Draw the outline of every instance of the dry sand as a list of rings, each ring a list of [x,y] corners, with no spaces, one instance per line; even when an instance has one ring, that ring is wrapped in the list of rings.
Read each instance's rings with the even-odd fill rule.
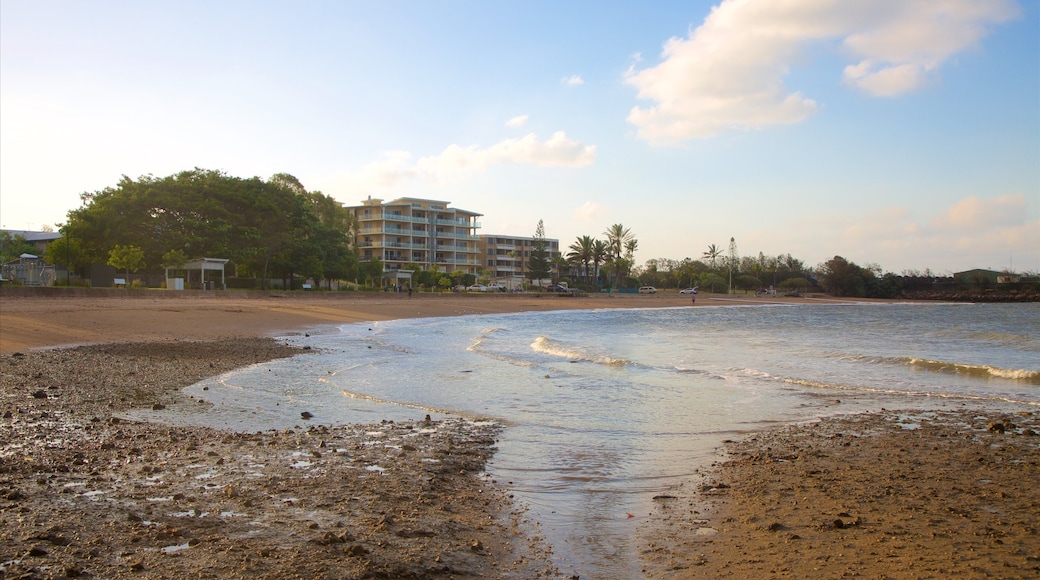
[[[611,308],[690,305],[688,296],[565,296],[265,294],[183,297],[143,292],[111,298],[37,298],[13,296],[4,289],[0,300],[0,578],[119,577],[381,578],[474,577],[507,578],[556,577],[551,549],[531,534],[509,502],[508,488],[479,474],[493,450],[497,426],[462,421],[311,428],[244,434],[121,421],[121,410],[159,405],[205,410],[205,404],[182,395],[179,388],[234,367],[301,353],[266,337],[276,333],[302,332],[315,325],[403,318],[571,308]],[[894,412],[835,419],[762,433],[728,444],[718,466],[697,481],[660,493],[657,512],[641,532],[644,576],[658,578],[774,577],[1033,578],[1040,576],[1038,414],[976,409],[959,413],[924,414],[909,430],[905,416]],[[696,306],[767,299],[698,295]],[[96,346],[39,350],[44,347],[91,343]]]

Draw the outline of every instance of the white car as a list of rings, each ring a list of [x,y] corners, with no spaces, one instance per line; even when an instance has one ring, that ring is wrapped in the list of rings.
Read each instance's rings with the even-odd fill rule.
[[[488,289],[486,285],[480,284],[475,284],[468,287],[466,291],[475,292],[477,291],[482,292],[486,292]]]
[[[654,294],[658,291],[654,286],[641,286],[638,291],[641,294]]]
[[[679,291],[680,294],[694,294],[694,295],[698,293],[698,289],[697,287],[693,287],[691,288],[686,288]]]

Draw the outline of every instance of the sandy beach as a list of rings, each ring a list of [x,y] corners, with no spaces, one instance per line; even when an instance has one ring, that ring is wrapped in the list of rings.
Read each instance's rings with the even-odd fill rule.
[[[692,305],[688,297],[675,294],[572,297],[519,295],[279,294],[173,297],[145,292],[109,297],[34,298],[14,295],[0,292],[0,524],[0,577],[298,578],[447,577],[529,578],[558,576],[551,552],[511,503],[507,484],[482,475],[483,463],[493,454],[498,425],[460,420],[309,428],[304,417],[295,429],[246,434],[131,422],[120,414],[136,407],[205,411],[206,403],[181,394],[180,388],[239,366],[307,352],[281,344],[270,336],[304,332],[317,325],[405,318],[580,308],[678,307]],[[644,575],[649,578],[784,577],[969,577],[1032,578],[1040,574],[1040,545],[1035,506],[1040,504],[1040,418],[1034,411],[975,410],[907,415],[896,411],[834,419],[755,434],[720,448],[719,463],[699,480],[662,492],[641,536]],[[799,300],[700,295],[695,305]]]

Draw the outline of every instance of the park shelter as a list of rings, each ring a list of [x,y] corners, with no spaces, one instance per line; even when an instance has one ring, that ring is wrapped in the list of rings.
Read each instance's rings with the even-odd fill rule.
[[[383,274],[383,279],[388,280],[389,288],[398,291],[412,287],[412,278],[413,270],[395,269],[396,270],[385,271]]]
[[[203,257],[190,260],[178,267],[166,267],[166,275],[167,289],[185,289],[184,278],[170,278],[171,270],[175,272],[185,271],[187,279],[187,288],[208,290],[217,289],[226,290],[225,266],[230,259],[210,258]],[[219,270],[219,285],[216,279]],[[207,272],[211,273],[207,278]]]

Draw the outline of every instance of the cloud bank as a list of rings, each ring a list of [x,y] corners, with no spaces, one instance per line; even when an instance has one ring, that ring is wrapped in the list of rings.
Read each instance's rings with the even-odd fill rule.
[[[406,181],[415,181],[438,185],[454,183],[470,175],[484,171],[493,165],[510,164],[544,167],[585,167],[595,162],[596,147],[569,139],[563,131],[557,131],[549,140],[541,141],[532,133],[520,138],[506,139],[488,147],[449,145],[440,154],[414,159],[411,153],[406,151],[396,151],[384,152],[382,160],[366,166],[356,180],[367,187],[392,187]]]
[[[943,62],[959,52],[977,45],[991,26],[1017,17],[1020,8],[1011,0],[723,0],[687,38],[670,38],[664,45],[660,64],[640,70],[629,68],[625,81],[638,89],[638,97],[653,104],[633,107],[627,120],[638,127],[638,137],[653,143],[673,144],[692,138],[706,138],[731,129],[754,129],[770,125],[797,123],[814,114],[818,106],[813,99],[785,87],[783,80],[791,67],[812,44],[837,42],[853,62],[846,66],[841,77],[849,86],[873,96],[892,97],[924,87]]]

